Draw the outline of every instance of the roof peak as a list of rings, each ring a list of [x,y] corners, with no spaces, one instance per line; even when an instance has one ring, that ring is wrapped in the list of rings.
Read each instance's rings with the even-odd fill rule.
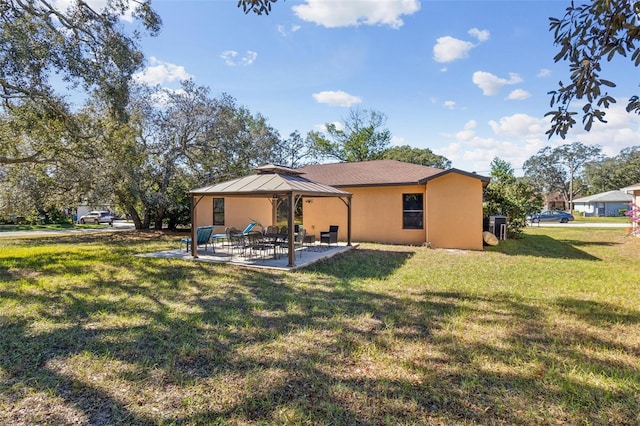
[[[305,173],[304,172],[284,166],[276,164],[267,164],[253,169],[259,174],[277,174],[298,176]]]

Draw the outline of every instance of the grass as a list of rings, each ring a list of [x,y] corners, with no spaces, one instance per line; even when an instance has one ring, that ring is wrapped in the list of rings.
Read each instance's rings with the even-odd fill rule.
[[[366,244],[350,252],[297,273],[267,272],[180,260],[133,257],[138,253],[177,247],[176,238],[160,233],[119,233],[42,239],[0,239],[0,424],[217,424],[416,424],[627,425],[640,424],[640,239],[625,236],[624,229],[572,229],[531,227],[521,240],[510,240],[483,252],[474,252]]]
[[[574,213],[574,218],[576,222],[593,223],[627,223],[631,226],[630,220],[628,216],[612,216],[608,217],[604,216],[603,217],[595,216],[589,216],[585,217],[580,213]]]

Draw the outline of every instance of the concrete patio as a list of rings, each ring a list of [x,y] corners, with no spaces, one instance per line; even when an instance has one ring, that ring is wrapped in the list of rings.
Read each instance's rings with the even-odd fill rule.
[[[203,262],[216,263],[222,263],[255,268],[288,271],[292,271],[303,268],[320,261],[348,251],[358,246],[357,244],[347,246],[346,243],[338,243],[337,245],[315,244],[306,246],[296,250],[295,261],[295,266],[288,266],[288,257],[286,253],[281,253],[278,258],[274,258],[272,253],[264,253],[266,257],[254,256],[244,256],[237,253],[229,252],[225,247],[215,246],[215,252],[211,245],[206,250],[202,246],[198,248],[198,258],[192,258],[190,251],[185,250],[184,245],[180,248],[159,252],[140,254],[139,257],[185,259]]]

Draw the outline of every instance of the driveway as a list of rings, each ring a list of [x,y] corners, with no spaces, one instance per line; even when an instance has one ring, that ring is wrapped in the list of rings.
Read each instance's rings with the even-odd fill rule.
[[[49,230],[16,231],[0,232],[0,238],[29,237],[65,235],[69,235],[89,233],[111,232],[132,230],[136,228],[132,222],[122,221],[114,221],[113,226],[103,225],[99,228],[79,228],[71,229]]]

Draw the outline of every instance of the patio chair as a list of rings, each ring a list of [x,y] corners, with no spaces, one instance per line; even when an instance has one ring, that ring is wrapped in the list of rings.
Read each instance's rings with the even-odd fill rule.
[[[299,230],[295,237],[294,244],[294,249],[295,251],[298,247],[301,250],[297,250],[296,253],[298,253],[300,258],[302,257],[302,251],[304,251],[304,243],[306,235],[306,230],[304,229],[299,229]]]
[[[239,255],[240,254],[244,255],[246,250],[245,237],[243,233],[235,228],[231,228],[228,232],[228,242],[231,255],[237,250]]]
[[[332,243],[336,243],[337,245],[338,239],[338,232],[339,226],[335,225],[331,225],[329,228],[329,231],[326,231],[320,232],[320,242],[322,243],[326,243],[330,245]]]
[[[271,225],[270,225],[266,227],[265,234],[271,234],[269,235],[278,234],[279,232],[279,227]]]
[[[249,234],[257,224],[257,223],[258,222],[254,221],[250,223],[249,223],[245,229],[241,232],[245,235]]]
[[[196,227],[196,245],[198,246],[205,245],[205,251],[210,243],[214,252],[215,252],[215,248],[211,242],[211,237],[213,230],[213,226],[205,226],[201,227]],[[192,243],[192,238],[181,238],[181,244],[185,243],[187,253],[189,250],[189,248]]]
[[[249,257],[252,257],[253,254],[259,254],[261,259],[264,260],[265,256],[265,251],[269,251],[272,250],[273,246],[264,241],[263,234],[259,231],[251,231],[246,235],[247,240],[246,244],[249,251]]]

